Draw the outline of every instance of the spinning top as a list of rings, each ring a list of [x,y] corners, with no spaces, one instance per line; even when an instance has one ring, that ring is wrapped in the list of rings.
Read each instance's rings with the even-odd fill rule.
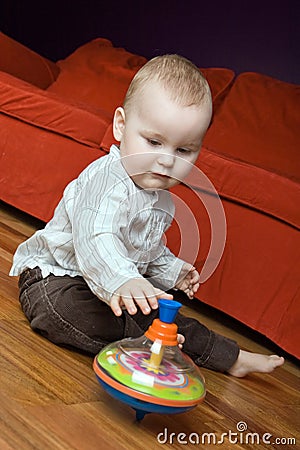
[[[177,338],[177,325],[173,322],[179,309],[183,305],[173,300],[159,299],[159,318],[155,319],[143,336],[136,338],[127,338],[108,345],[95,357],[93,367],[98,381],[109,394],[130,406],[136,411],[136,420],[142,420],[145,414],[151,412],[171,414],[184,412],[193,408],[205,398],[205,387],[204,380],[198,368],[189,357],[179,349]]]

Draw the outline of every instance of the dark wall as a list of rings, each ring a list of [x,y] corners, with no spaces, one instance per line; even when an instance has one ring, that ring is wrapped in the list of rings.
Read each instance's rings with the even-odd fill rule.
[[[78,46],[95,37],[105,37],[113,41],[114,45],[124,47],[128,50],[145,56],[149,58],[158,54],[170,52],[177,52],[193,60],[200,67],[230,67],[238,73],[245,71],[257,71],[290,82],[300,83],[299,24],[300,0],[177,0],[146,1],[128,0],[53,0],[49,2],[40,1],[2,0],[0,14],[1,30],[17,40],[53,60],[64,58]]]

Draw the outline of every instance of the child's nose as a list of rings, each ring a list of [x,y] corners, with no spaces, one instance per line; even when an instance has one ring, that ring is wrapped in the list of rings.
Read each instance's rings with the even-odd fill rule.
[[[163,153],[159,156],[158,161],[158,163],[166,167],[172,167],[174,163],[174,159],[175,159],[174,155],[172,155],[167,153]]]

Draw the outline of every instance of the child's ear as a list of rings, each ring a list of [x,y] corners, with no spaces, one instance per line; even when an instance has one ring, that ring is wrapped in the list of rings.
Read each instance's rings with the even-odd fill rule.
[[[115,111],[113,121],[113,135],[116,140],[120,142],[122,138],[124,132],[125,126],[125,112],[123,108],[122,107],[118,107]]]

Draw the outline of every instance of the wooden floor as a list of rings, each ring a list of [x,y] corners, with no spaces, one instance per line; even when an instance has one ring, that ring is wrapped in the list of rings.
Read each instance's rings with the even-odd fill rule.
[[[92,367],[92,358],[55,346],[31,331],[19,307],[18,300],[17,279],[8,277],[13,254],[17,246],[41,226],[39,222],[0,203],[0,449],[37,450],[155,449],[162,448],[178,449],[185,448],[212,448],[215,441],[221,449],[243,449],[300,448],[299,367],[295,361],[289,358],[283,367],[268,375],[255,374],[243,379],[239,379],[202,369],[206,381],[207,392],[206,401],[191,411],[177,415],[148,414],[140,424],[136,422],[133,410],[108,396],[96,381]],[[184,305],[184,312],[198,318],[210,327],[221,333],[238,340],[243,348],[268,353],[274,351],[270,343],[261,344],[263,339],[246,328],[209,308],[193,303],[193,310]]]

